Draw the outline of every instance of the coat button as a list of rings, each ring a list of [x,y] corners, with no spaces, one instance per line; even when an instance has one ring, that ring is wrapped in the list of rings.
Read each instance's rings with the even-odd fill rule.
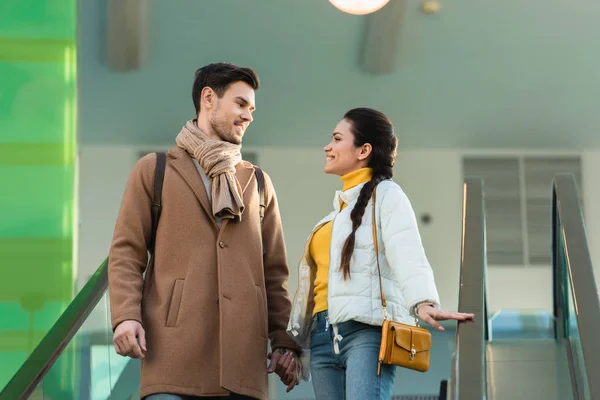
[[[224,242],[222,240],[221,242],[220,240],[219,245],[221,248],[225,248],[226,247]]]

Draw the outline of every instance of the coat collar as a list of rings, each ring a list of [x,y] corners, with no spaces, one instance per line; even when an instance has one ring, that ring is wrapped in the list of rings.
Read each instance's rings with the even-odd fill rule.
[[[206,213],[210,216],[216,228],[219,229],[216,221],[212,215],[212,209],[204,184],[191,156],[182,148],[175,146],[169,150],[168,155],[172,166],[181,176],[193,192]],[[242,197],[248,187],[254,173],[254,167],[248,162],[242,161],[236,165],[236,177],[242,189]]]
[[[365,184],[363,183],[345,191],[340,190],[336,191],[334,198],[333,205],[336,212],[340,212],[342,202],[348,205],[352,204],[358,199],[360,192]]]

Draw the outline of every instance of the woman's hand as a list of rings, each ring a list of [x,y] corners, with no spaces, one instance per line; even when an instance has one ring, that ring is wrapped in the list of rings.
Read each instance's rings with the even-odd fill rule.
[[[291,350],[282,348],[279,348],[268,354],[268,358],[271,362],[268,368],[269,373],[275,372],[279,375],[282,383],[287,386],[286,392],[290,392],[295,386],[299,384],[300,378],[298,372],[300,366],[299,362],[296,358],[296,354]]]
[[[436,321],[450,320],[465,321],[469,320],[473,322],[474,314],[468,313],[451,312],[440,309],[427,304],[424,304],[418,308],[417,313],[419,319],[426,323],[431,325],[434,328],[439,331],[444,331],[443,326]]]

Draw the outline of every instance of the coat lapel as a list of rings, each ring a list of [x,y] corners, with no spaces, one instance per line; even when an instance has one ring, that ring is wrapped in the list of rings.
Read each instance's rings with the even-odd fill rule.
[[[236,177],[242,189],[242,197],[248,187],[251,180],[254,172],[254,168],[251,163],[241,161],[236,167]]]
[[[217,230],[219,228],[212,214],[212,209],[203,181],[190,155],[184,150],[178,147],[173,147],[168,153],[173,158],[172,163],[173,168],[179,173],[195,195],[207,214],[211,217],[210,219]]]

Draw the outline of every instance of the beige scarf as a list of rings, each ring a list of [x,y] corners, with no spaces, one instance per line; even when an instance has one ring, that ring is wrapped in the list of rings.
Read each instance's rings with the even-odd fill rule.
[[[241,146],[224,141],[214,140],[208,136],[198,128],[194,120],[189,120],[176,138],[176,144],[181,148],[187,151],[198,162],[212,182],[212,210],[214,218],[232,219],[240,222],[244,208],[241,187],[235,175],[236,171],[235,167],[241,160]]]

